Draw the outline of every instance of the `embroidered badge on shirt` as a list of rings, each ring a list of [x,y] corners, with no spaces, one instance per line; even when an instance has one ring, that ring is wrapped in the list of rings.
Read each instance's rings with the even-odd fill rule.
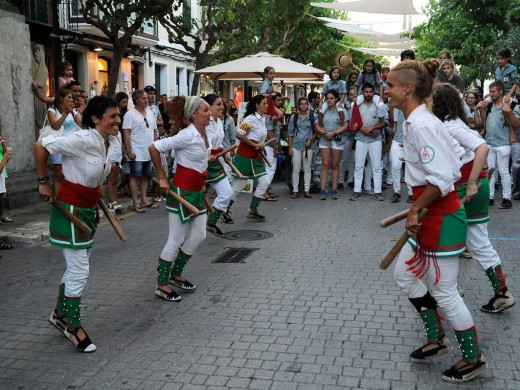
[[[419,151],[420,159],[423,164],[427,164],[433,160],[435,155],[434,149],[430,146],[425,145],[427,146],[421,146]]]
[[[250,129],[250,125],[248,123],[244,122],[243,122],[240,127],[240,129],[247,133],[248,133]]]

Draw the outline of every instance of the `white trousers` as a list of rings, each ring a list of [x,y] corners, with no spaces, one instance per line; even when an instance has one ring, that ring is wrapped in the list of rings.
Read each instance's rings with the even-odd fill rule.
[[[361,187],[363,176],[363,171],[365,166],[365,162],[368,154],[372,165],[372,171],[374,183],[374,192],[380,194],[382,190],[382,168],[381,153],[382,143],[379,141],[368,143],[357,141],[356,143],[355,160],[354,183],[354,192],[361,192]]]
[[[353,180],[354,162],[354,152],[352,149],[352,140],[345,139],[345,145],[340,161],[339,170],[339,174],[338,183],[344,183],[345,181],[344,177],[347,170],[348,173],[347,183]]]
[[[292,178],[293,192],[298,192],[299,183],[300,175],[300,171],[303,167],[304,175],[304,191],[308,193],[310,189],[311,175],[311,167],[313,155],[313,150],[309,148],[306,152],[305,150],[302,151],[292,148]],[[304,157],[307,153],[307,158]]]
[[[390,152],[391,168],[391,181],[393,188],[393,193],[400,193],[401,183],[401,170],[403,161],[399,158],[404,157],[404,148],[399,145],[400,143],[396,141],[392,141]],[[407,189],[408,195],[412,195],[412,191],[411,186],[407,185]]]
[[[213,203],[213,207],[218,210],[225,212],[226,211],[233,196],[233,191],[230,183],[226,178],[214,183],[210,183],[210,186],[216,191],[217,195]]]
[[[193,255],[198,246],[203,242],[206,237],[206,215],[201,215],[189,220],[186,224],[182,224],[178,215],[173,213],[168,213],[169,233],[167,242],[162,251],[160,257],[162,259],[171,262],[176,258],[180,248],[187,255]]]
[[[269,182],[268,186],[270,185],[273,179],[276,172],[277,166],[277,158],[274,157],[274,151],[272,147],[267,146],[265,149],[266,153],[266,157],[269,162],[271,163],[272,167],[270,167],[266,164],[265,168]]]
[[[498,254],[494,249],[488,237],[488,232],[487,223],[482,223],[480,224],[468,224],[467,229],[466,247],[471,253],[474,259],[479,262],[485,271],[491,267],[494,268],[502,263]]]
[[[267,174],[256,179],[257,181],[257,186],[254,192],[254,197],[262,198],[270,184],[270,181]],[[246,179],[241,179],[235,178],[233,188],[233,195],[232,200],[236,202],[238,195],[245,187],[246,183]]]
[[[489,167],[497,167],[501,177],[502,187],[502,195],[504,199],[511,199],[511,186],[512,182],[511,177],[509,170],[509,160],[511,153],[511,146],[502,146],[498,147],[490,147],[490,149],[487,160]],[[491,176],[490,185],[490,199],[494,199],[495,191],[496,176],[495,174]]]
[[[458,257],[452,257],[448,258],[436,259],[440,270],[440,278],[436,286],[434,283],[436,276],[436,270],[432,262],[425,276],[428,284],[430,293],[435,299],[453,328],[460,331],[465,330],[473,326],[474,324],[471,314],[459,294],[457,287],[457,280],[459,265],[459,261]],[[414,251],[408,242],[400,252],[394,272],[394,277],[399,287],[406,293],[409,298],[416,298],[423,297],[428,291],[427,286],[412,273],[408,271],[406,262],[414,256]]]
[[[70,297],[80,297],[85,286],[89,275],[89,260],[91,249],[75,249],[63,248],[63,254],[65,258],[67,267],[65,272],[62,278],[61,283],[65,285],[65,296]]]

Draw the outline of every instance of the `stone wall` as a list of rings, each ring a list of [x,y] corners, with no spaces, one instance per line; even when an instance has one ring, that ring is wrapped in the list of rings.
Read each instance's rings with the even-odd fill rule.
[[[34,117],[34,97],[31,89],[32,73],[31,67],[32,57],[29,29],[23,16],[0,9],[0,64],[0,84],[2,88],[2,93],[0,107],[0,133],[6,140],[8,144],[13,150],[13,156],[7,167],[9,177],[6,181],[7,189],[7,204],[9,208],[18,207],[36,200],[36,194],[34,190],[36,173],[34,168],[33,145],[35,140]]]

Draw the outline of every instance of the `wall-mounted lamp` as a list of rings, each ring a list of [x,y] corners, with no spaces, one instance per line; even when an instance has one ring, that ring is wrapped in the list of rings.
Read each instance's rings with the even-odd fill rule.
[[[134,59],[135,58],[133,54],[132,55],[131,53],[127,55],[127,58],[130,59]]]
[[[103,50],[104,49],[99,46],[98,46],[93,49],[94,51],[99,52]]]

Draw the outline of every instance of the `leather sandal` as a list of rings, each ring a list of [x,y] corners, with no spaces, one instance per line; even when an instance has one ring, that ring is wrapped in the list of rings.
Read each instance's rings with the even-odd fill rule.
[[[58,315],[56,311],[57,310],[54,310],[49,317],[48,322],[61,332],[64,333],[68,325],[67,317],[64,315]]]
[[[86,353],[91,353],[96,351],[97,347],[93,344],[91,340],[82,327],[80,326],[72,329],[68,328],[65,329],[64,334],[76,347],[80,351]],[[80,340],[78,334],[80,329],[84,331],[85,337],[84,339]]]
[[[299,194],[298,192],[293,192],[291,196],[292,199],[294,199],[298,198]]]
[[[304,197],[307,198],[312,198],[312,195],[308,192],[304,192]]]

